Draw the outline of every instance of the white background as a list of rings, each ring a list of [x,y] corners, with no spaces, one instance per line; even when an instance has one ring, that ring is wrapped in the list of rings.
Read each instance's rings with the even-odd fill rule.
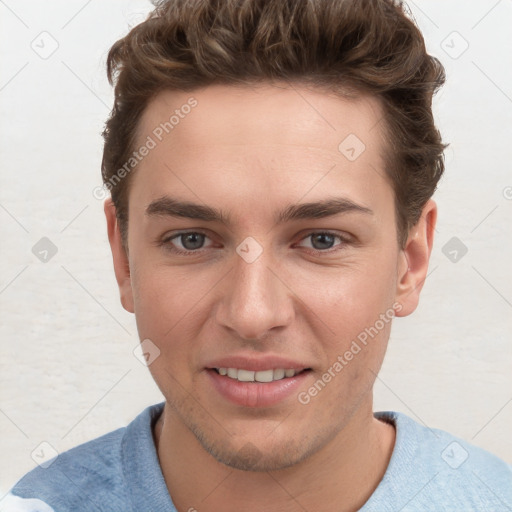
[[[145,407],[162,399],[146,368],[131,354],[138,341],[134,318],[120,307],[101,203],[91,195],[94,188],[101,184],[102,129],[113,99],[103,68],[109,47],[150,9],[148,2],[83,0],[42,2],[34,0],[0,1],[0,117],[1,129],[0,246],[1,369],[0,378],[0,497],[35,463],[30,454],[43,441],[62,451],[128,423]],[[446,173],[435,196],[439,206],[439,222],[429,275],[418,311],[409,318],[395,320],[388,354],[375,388],[375,410],[400,410],[430,427],[443,428],[512,462],[511,428],[512,424],[512,218],[512,71],[511,0],[418,1],[409,4],[426,38],[429,51],[443,60],[449,80],[435,101],[435,113],[444,139],[451,144],[446,153]],[[47,263],[40,262],[31,249],[42,237],[48,237],[59,250]],[[469,251],[454,264],[441,249],[456,236]],[[41,58],[30,46],[51,48],[52,40],[40,33],[46,31],[58,42],[58,49],[46,59]]]

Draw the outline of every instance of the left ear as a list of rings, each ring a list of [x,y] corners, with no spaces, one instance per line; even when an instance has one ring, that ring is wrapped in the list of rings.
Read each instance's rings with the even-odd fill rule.
[[[405,247],[401,252],[401,260],[399,264],[397,288],[396,293],[396,301],[402,306],[400,310],[396,309],[396,316],[406,316],[412,313],[417,307],[419,300],[419,296],[427,275],[429,262],[433,244],[435,226],[437,219],[437,205],[431,198],[425,205],[422,211],[420,218],[414,227],[410,229]]]

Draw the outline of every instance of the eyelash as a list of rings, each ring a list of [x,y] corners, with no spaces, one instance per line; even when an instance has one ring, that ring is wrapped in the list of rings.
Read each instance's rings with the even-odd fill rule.
[[[199,234],[203,235],[207,238],[209,238],[207,234],[199,230],[187,231],[173,234],[173,235],[164,237],[158,244],[160,246],[165,246],[165,249],[172,253],[183,256],[196,255],[207,249],[187,250],[183,250],[177,249],[170,244],[171,241],[184,235],[193,234]],[[311,249],[307,252],[312,252],[318,255],[329,254],[337,251],[343,248],[335,249],[335,247],[343,246],[350,243],[349,239],[331,231],[311,231],[299,240],[302,241],[314,235],[324,235],[331,236],[338,239],[341,243],[336,246],[325,250]]]

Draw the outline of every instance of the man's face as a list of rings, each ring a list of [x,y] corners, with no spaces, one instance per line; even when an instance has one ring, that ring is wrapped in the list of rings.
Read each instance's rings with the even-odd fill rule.
[[[401,298],[398,292],[401,275],[408,270],[406,258],[398,246],[393,191],[385,177],[380,104],[373,98],[346,100],[307,88],[265,85],[249,88],[214,86],[188,93],[163,92],[150,103],[140,123],[138,147],[152,138],[156,144],[138,165],[130,185],[128,242],[130,277],[122,290],[123,306],[135,314],[141,340],[149,339],[161,352],[149,367],[177,422],[187,428],[217,460],[241,469],[269,470],[287,467],[318,451],[355,419],[372,413],[371,389],[385,353],[390,330],[390,310]],[[200,219],[167,214],[172,200],[215,209],[224,219]],[[250,371],[230,374],[243,378],[280,378],[280,369],[295,369],[299,374],[269,382],[242,382],[217,372],[216,367],[232,367]],[[299,205],[336,200],[342,205],[338,213],[324,216],[317,206],[302,210],[302,215],[286,215]],[[180,120],[168,134],[160,128],[178,108]],[[331,379],[315,393],[309,389],[331,368]],[[181,109],[192,95],[197,101],[196,107]],[[358,340],[359,352],[352,343],[367,332],[366,346]],[[334,364],[343,358],[342,369]],[[352,350],[353,358],[343,357]]]

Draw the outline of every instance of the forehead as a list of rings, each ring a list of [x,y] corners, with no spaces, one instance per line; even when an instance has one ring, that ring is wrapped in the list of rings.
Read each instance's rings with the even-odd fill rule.
[[[140,121],[137,140],[140,145],[151,139],[152,148],[137,167],[131,188],[148,201],[163,194],[165,189],[181,190],[185,197],[226,201],[226,187],[235,189],[239,198],[260,199],[256,194],[278,190],[296,201],[310,191],[324,194],[334,187],[342,188],[354,199],[364,203],[363,192],[389,187],[383,165],[382,109],[379,100],[368,96],[346,99],[324,91],[288,84],[264,84],[251,87],[216,85],[189,92],[164,90],[150,102]]]
[[[148,105],[139,124],[139,137],[157,130],[160,124],[171,121],[172,126],[171,133],[177,144],[200,145],[206,141],[211,144],[225,143],[228,135],[234,145],[241,144],[246,145],[266,143],[279,139],[280,144],[299,144],[304,147],[320,147],[325,149],[327,144],[336,150],[344,135],[359,134],[367,146],[373,144],[379,136],[381,129],[375,129],[382,117],[380,101],[375,97],[363,95],[348,99],[320,89],[282,83],[239,86],[214,85],[190,92],[176,91],[162,91]],[[190,108],[192,102],[197,105]],[[163,136],[168,135],[164,130]]]

